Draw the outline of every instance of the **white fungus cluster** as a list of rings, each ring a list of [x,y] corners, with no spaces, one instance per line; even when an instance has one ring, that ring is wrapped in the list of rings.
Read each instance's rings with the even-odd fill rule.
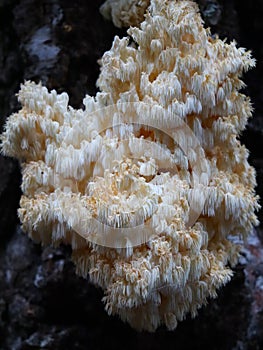
[[[20,159],[23,175],[19,215],[24,231],[37,242],[56,245],[62,243],[71,245],[73,260],[78,274],[88,278],[106,292],[103,299],[108,314],[115,314],[138,330],[153,331],[163,323],[172,330],[189,312],[193,317],[209,297],[216,297],[216,290],[229,281],[232,274],[230,267],[237,263],[239,248],[232,237],[245,239],[257,221],[254,212],[258,207],[255,191],[255,171],[247,162],[248,152],[238,139],[252,113],[249,99],[238,91],[245,85],[240,79],[243,72],[256,64],[248,52],[210,35],[209,30],[204,29],[196,4],[191,1],[173,1],[153,0],[140,27],[129,28],[128,33],[132,39],[115,37],[112,47],[101,59],[101,73],[98,80],[100,91],[95,97],[86,96],[84,102],[85,110],[76,110],[68,106],[67,93],[58,94],[30,81],[22,85],[18,97],[23,109],[8,118],[2,137],[2,153]]]
[[[100,10],[104,17],[113,21],[114,25],[117,27],[122,27],[137,26],[143,21],[146,10],[150,3],[150,0],[108,0],[101,6]]]

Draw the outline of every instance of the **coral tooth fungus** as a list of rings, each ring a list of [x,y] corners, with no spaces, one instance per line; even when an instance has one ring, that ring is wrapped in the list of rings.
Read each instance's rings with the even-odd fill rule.
[[[68,95],[49,91],[40,84],[25,82],[17,96],[23,108],[7,120],[1,146],[3,154],[18,158],[21,163],[23,178],[19,215],[23,229],[33,239],[44,244],[69,244],[72,248],[72,256],[78,274],[85,277],[89,275],[91,282],[103,289],[105,293],[103,300],[108,314],[115,314],[138,330],[155,331],[162,323],[171,330],[189,313],[194,317],[199,308],[217,295],[217,289],[226,284],[232,276],[231,267],[237,263],[240,248],[232,237],[245,239],[257,222],[255,211],[258,205],[254,190],[255,184],[255,172],[248,162],[248,150],[237,140],[251,114],[250,100],[239,91],[244,85],[240,78],[243,72],[254,66],[255,62],[247,51],[214,37],[205,29],[196,4],[191,1],[174,1],[152,0],[144,18],[142,17],[149,1],[141,1],[137,14],[133,6],[129,17],[122,8],[123,1],[116,2],[115,13],[111,12],[111,0],[103,8],[120,25],[129,23],[136,26],[128,28],[128,33],[132,39],[115,37],[112,47],[101,59],[101,73],[98,79],[99,93],[94,97],[86,96],[84,102],[85,110],[76,110],[68,106]],[[130,5],[138,2],[129,0]]]

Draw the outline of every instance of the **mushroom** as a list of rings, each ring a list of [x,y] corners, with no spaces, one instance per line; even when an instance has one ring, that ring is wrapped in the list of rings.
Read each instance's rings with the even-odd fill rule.
[[[201,306],[207,303],[207,299],[216,297],[218,289],[229,281],[233,273],[231,269],[237,263],[240,249],[237,239],[242,242],[258,222],[255,212],[259,207],[255,190],[255,172],[248,162],[248,151],[240,142],[239,137],[252,113],[250,99],[239,91],[244,85],[241,79],[242,73],[255,65],[255,61],[246,50],[211,35],[209,30],[204,28],[197,4],[191,1],[174,1],[152,0],[144,19],[138,27],[129,27],[128,32],[131,39],[115,37],[111,49],[101,58],[101,72],[97,83],[100,90],[95,97],[86,96],[83,101],[85,108],[76,110],[68,106],[68,94],[49,91],[40,84],[29,81],[22,85],[18,95],[23,109],[8,118],[1,139],[1,153],[20,159],[23,176],[19,215],[23,229],[34,240],[43,244],[69,244],[72,248],[72,258],[76,266],[76,272],[104,290],[103,302],[108,313],[117,315],[137,330],[155,331],[162,323],[171,331],[189,312],[193,318]]]

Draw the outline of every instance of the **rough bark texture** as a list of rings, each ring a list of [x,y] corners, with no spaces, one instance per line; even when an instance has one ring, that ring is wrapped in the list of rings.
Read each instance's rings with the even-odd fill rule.
[[[155,334],[137,333],[117,319],[106,315],[101,302],[102,293],[86,281],[76,276],[71,262],[69,248],[43,248],[33,243],[21,232],[16,215],[20,193],[20,177],[19,166],[14,160],[0,157],[0,349],[7,349],[123,349],[167,349],[256,350],[263,349],[263,234],[262,225],[254,233],[248,243],[231,282],[219,292],[219,298],[211,301],[207,307],[203,308],[196,319],[183,321],[173,333],[160,328]],[[115,28],[112,24],[103,20],[99,12],[100,1],[74,0],[1,0],[0,8],[0,128],[7,116],[18,108],[15,95],[23,79],[41,80],[47,87],[69,92],[70,102],[74,107],[80,107],[84,93],[94,94],[96,89],[95,83],[99,73],[97,61],[110,46],[115,34],[122,36],[126,33]],[[239,44],[252,50],[258,66],[244,77],[248,87],[245,92],[250,95],[255,108],[254,116],[242,138],[251,153],[250,161],[258,171],[258,192],[263,198],[263,158],[262,154],[263,112],[263,42],[259,39],[263,29],[263,0],[240,1],[236,0],[199,0],[201,10],[207,25],[222,37],[235,38]],[[263,216],[262,211],[258,214],[262,222]]]

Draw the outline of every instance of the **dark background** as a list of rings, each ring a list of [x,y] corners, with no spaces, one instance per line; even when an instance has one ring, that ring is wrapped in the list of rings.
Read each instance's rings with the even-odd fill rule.
[[[74,274],[74,265],[70,262],[70,247],[44,248],[31,242],[20,230],[16,212],[20,196],[20,171],[16,160],[0,157],[0,349],[53,349],[167,349],[252,350],[263,349],[263,241],[262,226],[258,227],[246,245],[240,264],[236,267],[234,277],[228,285],[220,290],[218,299],[210,301],[208,306],[203,308],[196,319],[187,318],[175,331],[169,332],[161,328],[155,333],[137,333],[116,318],[106,316],[101,302],[102,292]],[[69,92],[71,106],[80,108],[85,94],[95,95],[99,68],[97,61],[111,46],[114,35],[125,36],[125,30],[119,30],[100,16],[99,7],[103,1],[78,0],[0,0],[0,131],[6,118],[19,108],[15,95],[19,88],[19,84],[26,79],[41,81],[50,89]],[[246,88],[245,93],[250,95],[255,109],[254,114],[241,138],[250,151],[250,162],[257,169],[258,193],[263,199],[263,137],[263,42],[261,38],[263,31],[263,0],[242,1],[238,0],[199,0],[200,9],[207,26],[211,27],[213,33],[218,33],[221,38],[236,39],[239,45],[250,49],[257,60],[257,67],[245,75]],[[262,223],[263,214],[261,210],[258,215]]]

